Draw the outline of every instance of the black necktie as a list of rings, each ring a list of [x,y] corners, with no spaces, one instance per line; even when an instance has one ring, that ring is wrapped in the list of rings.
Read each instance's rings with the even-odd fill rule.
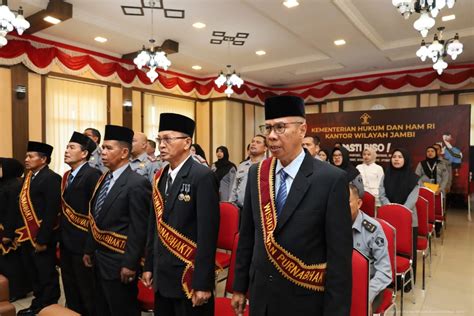
[[[165,188],[165,193],[166,197],[168,197],[172,184],[173,181],[171,176],[172,175],[168,174],[167,181],[166,190]]]

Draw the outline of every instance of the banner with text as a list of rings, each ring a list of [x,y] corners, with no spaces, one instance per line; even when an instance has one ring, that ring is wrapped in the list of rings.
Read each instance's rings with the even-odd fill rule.
[[[383,110],[311,114],[307,114],[308,134],[320,136],[321,142],[321,147],[331,151],[336,143],[340,143],[349,150],[351,159],[355,165],[362,163],[362,152],[365,148],[370,146],[375,148],[377,152],[377,162],[386,167],[390,159],[390,152],[396,148],[406,148],[411,154],[413,171],[419,162],[425,159],[426,148],[435,143],[442,145],[444,157],[451,162],[453,171],[452,193],[468,193],[468,187],[469,169],[470,105],[456,105],[425,108],[415,108],[391,110]]]

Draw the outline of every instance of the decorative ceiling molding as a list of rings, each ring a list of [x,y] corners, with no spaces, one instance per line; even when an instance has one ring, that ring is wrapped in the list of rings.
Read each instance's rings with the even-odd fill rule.
[[[242,46],[245,44],[245,40],[249,37],[249,33],[242,32],[238,32],[235,36],[230,36],[225,34],[227,33],[223,31],[213,31],[212,36],[216,38],[211,38],[210,43],[213,44],[219,45],[223,43],[224,42],[231,42],[233,45],[238,46]]]
[[[297,76],[302,75],[317,73],[319,73],[332,70],[336,70],[345,68],[346,67],[340,64],[334,64],[332,65],[321,66],[315,67],[306,67],[306,68],[293,71],[289,72],[290,73]]]
[[[263,63],[250,66],[242,67],[240,70],[241,73],[246,73],[259,71],[271,69],[284,67],[296,65],[305,63],[321,61],[331,59],[324,55],[308,55],[310,56],[305,56],[293,58],[282,60],[275,62]]]
[[[181,9],[175,9],[165,8],[163,0],[154,0],[155,3],[153,7],[150,4],[152,0],[141,0],[140,6],[131,6],[121,5],[122,10],[124,15],[133,16],[144,16],[144,9],[163,10],[164,12],[164,17],[166,18],[185,19],[185,10]]]

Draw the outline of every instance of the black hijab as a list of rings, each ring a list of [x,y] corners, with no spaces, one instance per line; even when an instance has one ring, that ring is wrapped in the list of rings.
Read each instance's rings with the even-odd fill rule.
[[[216,168],[215,172],[218,178],[219,182],[224,178],[224,177],[232,168],[236,168],[236,167],[233,163],[229,161],[229,154],[228,149],[224,146],[219,146],[216,150],[216,152],[220,150],[223,152],[223,158],[219,159],[215,162],[215,166]]]
[[[333,156],[336,151],[340,151],[342,155],[342,163],[340,166],[336,166],[345,171],[346,171],[346,178],[348,182],[350,182],[354,180],[360,173],[358,169],[354,167],[354,165],[350,162],[349,153],[347,149],[342,146],[338,148],[334,148],[331,153],[330,159],[329,159],[331,164],[335,165],[333,160]]]
[[[21,177],[24,171],[24,167],[23,166],[18,160],[11,158],[0,158],[0,166],[2,167],[2,171],[3,175],[0,179],[0,181],[5,181],[10,179],[17,178]]]
[[[326,160],[323,161],[328,162],[330,161],[330,155],[328,151],[329,150],[324,149],[320,149],[319,153],[320,152],[324,152],[326,155]]]
[[[435,152],[435,156],[434,158],[430,158],[426,155],[426,159],[422,161],[421,160],[421,165],[424,171],[425,175],[427,175],[430,179],[434,180],[434,183],[437,183],[437,165],[439,162],[439,160],[437,156],[437,151],[435,147],[431,146],[430,146],[426,148],[426,152],[427,154],[428,149],[433,149]]]
[[[404,164],[401,168],[397,168],[393,167],[391,160],[389,165],[385,171],[384,184],[386,195],[390,202],[393,203],[404,204],[412,190],[417,185],[419,177],[411,170],[410,156],[407,150],[400,148],[393,150],[392,155],[396,152],[400,152],[404,158]]]

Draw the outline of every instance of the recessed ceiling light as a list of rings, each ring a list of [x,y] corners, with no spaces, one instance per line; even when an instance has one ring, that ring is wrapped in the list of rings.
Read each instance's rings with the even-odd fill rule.
[[[454,14],[446,16],[444,16],[442,17],[442,21],[445,21],[443,22],[454,20],[456,18]]]
[[[205,26],[207,25],[201,22],[197,22],[193,24],[193,27],[199,29],[207,27]]]
[[[93,39],[98,42],[103,43],[107,42],[107,38],[101,37],[102,36],[98,36]]]
[[[263,50],[259,50],[255,52],[257,55],[261,56],[266,54],[267,53]]]
[[[288,8],[292,8],[298,6],[299,4],[297,0],[285,0],[282,4]]]
[[[43,18],[43,20],[52,24],[58,24],[62,21],[61,20],[51,16],[47,16]]]
[[[343,39],[337,39],[339,40],[335,40],[334,43],[337,47],[338,46],[345,45],[346,43],[347,42]]]
[[[192,69],[196,70],[200,70],[203,68],[199,65],[195,65],[191,67],[193,68]]]

